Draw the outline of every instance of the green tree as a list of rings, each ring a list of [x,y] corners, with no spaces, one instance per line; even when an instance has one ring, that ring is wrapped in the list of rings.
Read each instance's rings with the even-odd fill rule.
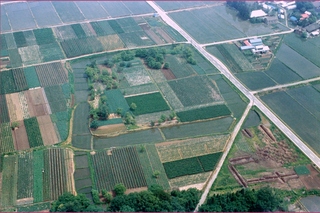
[[[120,209],[119,213],[120,212],[135,212],[134,208],[131,207],[127,205],[123,205]]]
[[[19,128],[19,124],[20,126],[19,122],[15,121],[11,123],[11,127],[13,131],[14,130],[17,128]]]
[[[153,173],[153,177],[158,178],[160,176],[161,172],[159,170],[155,170]]]
[[[121,108],[117,108],[116,112],[118,115],[122,115],[123,109]]]
[[[163,69],[169,69],[170,65],[167,61],[166,63],[164,63]]]
[[[107,190],[103,189],[102,192],[102,196],[104,197],[105,203],[109,204],[112,200],[113,197],[112,196]]]
[[[141,153],[145,152],[146,149],[144,145],[140,145],[139,150]]]
[[[130,109],[134,111],[137,107],[138,106],[134,103],[131,103],[130,105]]]
[[[92,188],[91,192],[93,200],[94,203],[96,204],[100,204],[103,202],[100,201],[99,192],[97,190],[93,189]]]
[[[120,183],[118,184],[116,184],[114,188],[114,193],[115,191],[116,196],[123,195],[124,195],[124,194],[126,190],[126,186],[125,188],[124,184]]]
[[[99,127],[98,122],[97,120],[93,120],[90,125],[90,128],[95,130],[96,129]]]

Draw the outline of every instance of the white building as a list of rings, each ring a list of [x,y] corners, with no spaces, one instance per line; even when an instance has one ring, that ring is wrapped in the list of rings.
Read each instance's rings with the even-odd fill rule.
[[[260,9],[261,10],[253,10],[251,13],[250,18],[254,18],[267,16],[267,15],[264,11]]]

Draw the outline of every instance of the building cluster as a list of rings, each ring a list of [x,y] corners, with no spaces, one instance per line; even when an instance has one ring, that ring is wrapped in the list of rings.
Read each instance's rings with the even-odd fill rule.
[[[250,50],[255,54],[264,54],[269,52],[270,51],[269,47],[263,44],[262,39],[258,38],[253,39],[245,40],[243,42],[244,46],[241,46],[240,49],[243,50]]]

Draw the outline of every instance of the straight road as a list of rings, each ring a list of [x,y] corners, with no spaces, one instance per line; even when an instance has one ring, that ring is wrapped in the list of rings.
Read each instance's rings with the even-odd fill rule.
[[[252,104],[257,106],[281,131],[315,164],[320,169],[320,158],[298,137],[269,109],[257,98],[254,95],[254,94],[241,84],[232,74],[224,64],[215,57],[211,55],[203,49],[201,45],[196,42],[192,37],[177,24],[157,5],[151,1],[147,1],[148,4],[156,10],[161,17],[168,25],[172,27],[176,30],[183,36],[209,61],[216,67],[218,68],[223,75],[227,78],[249,99]],[[211,178],[204,192],[208,192],[215,178]],[[198,206],[202,205],[206,198],[201,198],[200,203],[199,201]],[[230,147],[234,141],[229,141],[229,145]],[[227,156],[229,150],[225,150],[227,151],[223,154]],[[203,196],[205,197],[208,195],[206,194]],[[240,119],[244,119],[244,115],[243,117]]]

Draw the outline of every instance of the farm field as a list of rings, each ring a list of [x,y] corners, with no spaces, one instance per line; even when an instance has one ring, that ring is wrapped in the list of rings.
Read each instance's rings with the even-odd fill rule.
[[[277,84],[272,79],[263,72],[247,72],[243,73],[240,73],[235,76],[242,82],[251,90],[257,90],[269,87],[275,86]]]
[[[315,90],[309,87],[301,87],[303,88],[298,88],[291,91],[284,92],[284,91],[268,94],[261,97],[261,98],[281,119],[285,122],[314,150],[318,153],[320,153],[318,142],[319,134],[316,130],[320,128],[320,124],[318,115],[319,111],[319,107],[315,108],[316,102],[314,103],[315,97],[311,98],[307,96],[303,97],[298,97],[300,93],[310,92],[314,92],[311,94],[320,95]],[[304,106],[307,106],[309,110],[317,114],[315,115],[310,113]],[[296,101],[294,97],[298,99]],[[300,125],[302,123],[305,125]]]

